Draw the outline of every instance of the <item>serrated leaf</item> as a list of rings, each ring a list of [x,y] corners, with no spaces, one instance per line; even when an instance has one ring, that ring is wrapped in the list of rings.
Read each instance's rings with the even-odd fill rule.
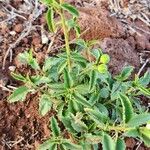
[[[46,57],[42,70],[45,72],[51,69],[51,67],[56,65],[58,63],[62,61],[62,59],[53,57],[48,57],[47,59]]]
[[[68,70],[66,69],[64,69],[64,84],[65,88],[71,88],[73,85],[73,81],[71,76]]]
[[[31,81],[36,85],[37,85],[48,83],[52,81],[47,77],[43,76],[39,76],[37,75],[35,76],[31,76]]]
[[[82,150],[82,147],[79,145],[72,143],[71,141],[67,139],[63,139],[62,142],[62,143],[67,149],[72,150]]]
[[[41,96],[39,103],[39,111],[42,116],[46,115],[47,112],[50,111],[50,110],[52,106],[52,102],[50,101],[50,97],[49,96],[44,94],[44,95]]]
[[[49,31],[54,32],[55,32],[55,28],[54,17],[54,12],[52,8],[49,8],[46,14],[46,19]]]
[[[8,99],[10,103],[14,102],[21,101],[25,100],[26,96],[29,91],[29,88],[25,87],[26,86],[22,86],[20,87],[19,87],[15,90],[14,91],[9,97]]]
[[[128,79],[132,72],[134,68],[131,66],[127,66],[125,67],[124,67],[120,75],[116,76],[116,79],[120,81],[124,81]]]
[[[76,112],[80,112],[81,108],[80,105],[82,105],[73,100],[71,100],[70,99],[69,104],[68,108],[69,106],[71,110],[70,111],[70,112],[75,113]]]
[[[29,65],[35,70],[40,70],[40,67],[36,59],[34,57],[33,59],[29,61]]]
[[[44,142],[44,143],[39,146],[38,150],[57,150],[57,146],[55,142],[52,140],[50,139]]]
[[[67,62],[68,61],[64,60],[59,64],[58,68],[58,72],[59,74],[65,69],[67,65]]]
[[[98,101],[100,97],[100,93],[92,93],[92,94],[88,102],[93,106],[97,101],[98,103]]]
[[[132,117],[130,121],[129,121],[127,125],[130,127],[137,127],[141,125],[146,124],[149,120],[150,122],[150,114],[148,113],[142,113],[144,114],[140,114]]]
[[[107,117],[105,116],[106,115],[97,110],[88,108],[83,109],[86,111],[84,112],[88,112],[87,113],[91,119],[95,121],[98,125],[103,126],[106,121],[107,121]]]
[[[91,104],[85,99],[87,98],[85,98],[80,94],[76,92],[74,94],[73,92],[73,97],[76,101],[84,106],[89,107],[91,107]]]
[[[97,81],[97,72],[94,70],[93,69],[90,73],[90,77],[89,86],[89,90],[92,91],[95,89]]]
[[[133,108],[131,103],[129,99],[126,95],[122,94],[119,95],[121,102],[121,103],[123,107],[123,119],[124,123],[126,123],[130,121],[133,115]]]
[[[103,150],[115,150],[115,145],[113,139],[111,138],[112,137],[106,134],[103,135],[102,144]]]
[[[77,9],[73,6],[68,3],[64,3],[60,6],[65,10],[66,10],[71,14],[76,17],[80,16],[79,15],[79,13]]]
[[[139,86],[138,85],[138,90],[139,88],[140,92],[147,96],[150,96],[150,89],[146,89],[145,87]]]
[[[13,72],[11,72],[11,75],[14,79],[25,82],[27,81],[25,77],[18,73],[19,74],[17,74]]]
[[[72,53],[71,58],[75,61],[85,63],[88,61],[80,54],[76,53]]]
[[[80,84],[82,85],[77,85],[75,88],[76,91],[82,95],[84,95],[88,93],[89,93],[89,85],[87,84]]]
[[[51,126],[52,134],[55,138],[56,137],[60,136],[60,129],[58,125],[57,120],[53,117],[51,117]]]
[[[118,138],[116,142],[115,149],[116,150],[126,150],[126,146],[124,140],[123,140],[120,138]]]
[[[72,119],[71,124],[75,131],[76,130],[78,132],[83,132],[88,130],[88,128],[85,123],[81,120],[83,116],[83,114],[78,112],[77,112],[75,116],[72,114],[71,115]]]
[[[61,121],[62,121],[66,129],[70,132],[74,134],[76,131],[74,129],[71,124],[71,118],[67,116],[63,117],[61,117]]]

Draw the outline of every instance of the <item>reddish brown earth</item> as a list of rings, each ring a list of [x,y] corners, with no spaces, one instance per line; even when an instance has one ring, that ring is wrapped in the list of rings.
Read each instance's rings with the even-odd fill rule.
[[[140,61],[140,52],[145,59],[150,58],[150,35],[142,32],[140,36],[125,29],[122,23],[114,17],[110,17],[107,9],[107,5],[104,3],[101,10],[98,6],[96,7],[91,7],[79,8],[80,14],[79,24],[81,25],[82,32],[88,28],[87,32],[82,37],[87,40],[98,39],[100,40],[100,46],[104,51],[110,55],[111,59],[110,65],[110,69],[113,74],[117,74],[122,68],[126,64],[134,66],[137,72],[141,66]],[[55,112],[51,112],[44,117],[40,117],[38,110],[38,94],[32,95],[28,95],[26,102],[11,104],[7,103],[7,98],[10,93],[0,89],[0,149],[5,150],[35,150],[41,142],[45,140],[50,134],[48,127],[49,118]],[[17,18],[12,21],[8,24],[4,24],[0,26],[0,83],[4,86],[10,85],[17,86],[21,84],[15,81],[10,77],[9,66],[16,66],[17,71],[22,72],[26,72],[27,70],[21,67],[16,60],[16,56],[21,52],[30,48],[33,47],[34,53],[38,58],[41,63],[46,52],[49,44],[42,44],[41,35],[41,31],[38,27],[33,31],[31,31],[29,35],[21,40],[16,46],[13,50],[13,61],[9,63],[9,56],[7,59],[4,70],[2,70],[2,62],[5,54],[9,47],[11,43],[15,42],[18,37],[25,27],[23,19]],[[136,149],[138,143],[133,139],[126,139],[127,149],[131,150]],[[50,55],[56,52],[57,49],[63,42],[60,34],[56,39],[53,47],[55,50],[50,51]],[[45,20],[43,15],[36,19],[33,24],[38,25],[44,25],[45,29],[47,29]],[[11,4],[13,6],[17,9],[23,4],[23,0],[13,0]],[[141,26],[148,31],[150,29],[145,25],[139,21],[136,21],[137,24],[140,28]],[[3,11],[0,11],[0,17],[3,19],[7,17]],[[142,144],[138,150],[148,150]],[[51,39],[51,35],[50,37],[48,33],[49,42]],[[15,31],[15,35],[12,34],[11,31]],[[71,0],[73,3],[75,2]],[[143,51],[147,51],[146,53]]]

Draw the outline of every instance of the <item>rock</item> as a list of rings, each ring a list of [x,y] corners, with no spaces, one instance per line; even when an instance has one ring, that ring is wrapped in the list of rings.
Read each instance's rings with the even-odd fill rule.
[[[32,42],[33,45],[37,47],[37,46],[41,44],[41,38],[39,37],[33,37]]]
[[[14,31],[16,31],[18,33],[22,32],[23,28],[23,25],[21,24],[17,24],[16,26],[15,24]]]
[[[13,36],[17,35],[16,34],[16,32],[14,31],[10,31],[9,34]]]

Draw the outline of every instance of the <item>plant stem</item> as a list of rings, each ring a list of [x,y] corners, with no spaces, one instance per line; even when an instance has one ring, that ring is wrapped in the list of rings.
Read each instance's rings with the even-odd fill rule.
[[[64,34],[65,41],[65,45],[67,56],[68,70],[70,71],[71,70],[71,66],[70,53],[69,38],[68,32],[66,24],[65,16],[64,15],[64,11],[62,10],[60,14],[62,26]],[[60,0],[60,4],[64,2],[64,0]]]

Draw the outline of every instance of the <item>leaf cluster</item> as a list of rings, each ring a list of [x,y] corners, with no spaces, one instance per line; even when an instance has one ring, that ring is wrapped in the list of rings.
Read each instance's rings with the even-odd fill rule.
[[[86,42],[81,39],[76,39],[75,44],[76,48],[71,51],[69,55],[71,64],[71,69],[68,68],[67,62],[68,54],[67,52],[63,52],[54,57],[45,58],[45,62],[42,66],[38,64],[36,58],[33,57],[32,50],[20,54],[18,59],[23,63],[35,70],[36,75],[24,75],[17,73],[12,73],[12,75],[15,79],[23,82],[24,84],[16,89],[10,96],[8,99],[9,102],[16,102],[25,100],[27,94],[38,92],[39,94],[39,113],[43,116],[47,114],[51,109],[55,110],[57,115],[52,117],[50,120],[51,123],[50,128],[52,132],[51,138],[47,140],[38,148],[41,150],[53,150],[57,149],[66,150],[89,150],[91,149],[98,150],[98,145],[101,143],[104,150],[124,150],[125,146],[124,137],[134,137],[143,141],[150,148],[150,131],[149,127],[150,115],[146,107],[142,106],[140,96],[144,96],[150,98],[150,90],[148,86],[150,82],[150,73],[146,72],[142,77],[135,76],[133,80],[129,79],[134,68],[130,66],[126,66],[119,75],[113,77],[109,71],[107,66],[110,60],[109,55],[105,54],[99,49],[91,49],[94,41]],[[79,15],[78,11],[72,5],[65,3],[59,3],[54,0],[44,0],[44,2],[49,8],[47,14],[47,20],[50,31],[55,31],[54,18],[54,11],[61,14],[62,9],[69,12],[75,17]],[[68,132],[70,139],[65,139],[62,130],[59,126],[58,121],[62,123],[65,129]],[[81,53],[86,50],[87,50],[89,56],[94,57],[94,60],[86,59]],[[70,26],[74,27],[76,26],[72,25]]]

